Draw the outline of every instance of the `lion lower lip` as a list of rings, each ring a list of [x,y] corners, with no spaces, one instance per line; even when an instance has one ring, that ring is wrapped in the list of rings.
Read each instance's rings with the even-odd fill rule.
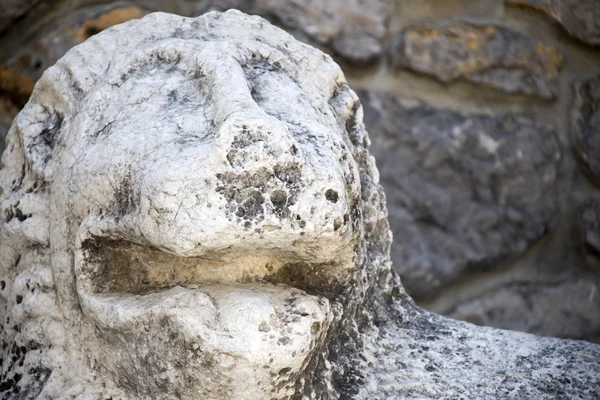
[[[83,312],[94,320],[96,326],[106,332],[145,332],[149,335],[162,335],[154,326],[168,326],[171,331],[176,331],[193,342],[202,344],[203,351],[220,353],[224,352],[235,357],[268,363],[270,353],[282,351],[287,355],[280,359],[282,369],[294,361],[293,354],[309,351],[317,339],[333,320],[329,302],[325,297],[314,296],[288,286],[265,284],[243,284],[239,285],[217,285],[184,287],[178,286],[141,295],[107,294],[85,294],[81,296]]]
[[[311,298],[321,305],[328,304],[328,300],[324,297],[310,295],[298,289],[286,285],[262,284],[255,283],[234,285],[226,284],[176,286],[167,288],[149,290],[145,293],[97,293],[80,295],[86,305],[98,311],[102,307],[106,308],[103,312],[112,312],[114,307],[128,303],[128,313],[132,314],[152,312],[162,309],[181,309],[185,308],[196,309],[217,310],[220,298],[237,294],[247,299],[256,298],[284,297],[289,303],[301,298]]]
[[[242,377],[256,383],[272,381],[274,377],[285,382],[304,368],[317,347],[321,345],[334,319],[329,301],[323,297],[313,296],[288,286],[268,284],[244,284],[234,285],[219,284],[213,285],[183,287],[177,286],[135,295],[110,293],[79,295],[83,311],[92,323],[95,334],[105,346],[100,363],[111,372],[119,369],[119,378],[135,379],[140,364],[146,364],[148,357],[159,357],[163,366],[180,365],[177,376],[185,376],[197,385],[217,384],[221,376]],[[219,371],[216,375],[210,371]],[[117,363],[109,363],[116,359]]]
[[[123,305],[127,305],[127,311],[129,315],[144,314],[170,309],[186,309],[205,310],[214,316],[218,309],[217,299],[221,296],[229,296],[237,293],[248,298],[269,297],[273,295],[288,297],[292,299],[307,296],[313,297],[297,289],[282,285],[262,284],[251,284],[229,285],[219,284],[202,286],[194,284],[185,286],[176,285],[172,287],[148,290],[144,293],[106,293],[84,294],[82,297],[86,306],[98,316],[102,314],[110,314]],[[112,318],[101,318],[105,320],[112,320]],[[201,320],[201,314],[197,315]]]

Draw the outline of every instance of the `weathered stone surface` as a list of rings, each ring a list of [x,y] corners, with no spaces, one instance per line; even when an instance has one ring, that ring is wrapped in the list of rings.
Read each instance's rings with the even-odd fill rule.
[[[373,140],[372,151],[379,161],[382,184],[386,191],[390,222],[394,233],[392,258],[408,292],[417,299],[431,298],[437,294],[439,289],[474,272],[488,270],[501,262],[516,258],[545,233],[558,217],[557,197],[555,188],[559,154],[552,129],[525,118],[510,116],[492,116],[479,114],[464,116],[446,109],[437,109],[414,102],[402,101],[388,94],[359,93],[365,108],[365,122]]]
[[[499,393],[537,399],[598,397],[599,345],[495,330],[453,321],[419,310],[404,291],[389,259],[390,234],[384,198],[362,120],[362,107],[333,60],[259,18],[234,12],[208,14],[194,19],[158,13],[105,30],[78,46],[44,73],[10,130],[1,170],[0,269],[0,336],[3,360],[0,387],[3,399],[81,399],[362,399],[448,397],[491,398]]]
[[[530,282],[513,281],[496,289],[478,293],[475,297],[443,310],[444,315],[476,324],[506,329],[513,329],[548,336],[575,338],[596,342],[600,342],[600,288],[597,276],[575,277],[566,274],[562,276],[553,276],[547,273],[547,276],[540,276],[538,280]]]
[[[600,3],[596,0],[506,0],[507,4],[522,6],[531,7],[548,15],[561,24],[571,35],[588,44],[596,45],[600,45]]]
[[[600,397],[598,347],[582,341],[560,340],[484,327],[477,327],[418,310],[410,312],[408,307],[396,316],[403,318],[404,323],[384,325],[380,330],[380,339],[370,348],[376,356],[370,359],[372,366],[365,374],[364,385],[356,398],[363,399],[563,399],[583,398],[592,400]]]
[[[392,61],[395,66],[434,76],[443,82],[447,83],[462,79],[473,82],[485,84],[508,93],[522,93],[547,98],[556,98],[558,91],[558,79],[563,60],[562,54],[552,47],[548,46],[526,34],[504,26],[477,24],[461,21],[434,25],[432,24],[409,27],[397,36],[395,44],[392,48]]]
[[[596,77],[577,83],[574,88],[575,98],[572,112],[571,135],[576,155],[584,165],[586,170],[597,184],[600,184],[600,77]]]
[[[198,11],[204,12],[208,9],[226,10],[230,8],[236,8],[248,13],[261,15],[276,24],[290,31],[305,41],[306,39],[331,48],[340,56],[348,61],[360,63],[369,63],[380,57],[383,50],[383,40],[387,30],[387,23],[393,8],[392,2],[388,0],[335,0],[331,1],[313,0],[260,0],[256,1],[234,0],[209,2]]]

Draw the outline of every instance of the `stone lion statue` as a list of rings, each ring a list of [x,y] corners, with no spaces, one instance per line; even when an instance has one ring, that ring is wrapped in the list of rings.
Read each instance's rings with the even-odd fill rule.
[[[190,18],[158,13],[108,29],[79,45],[43,74],[30,100],[11,126],[3,159],[0,234],[0,310],[2,350],[0,397],[7,399],[227,399],[578,398],[600,398],[600,347],[589,343],[546,338],[476,326],[446,319],[419,309],[405,293],[389,259],[390,234],[383,193],[363,122],[360,102],[331,58],[261,19],[232,11]]]

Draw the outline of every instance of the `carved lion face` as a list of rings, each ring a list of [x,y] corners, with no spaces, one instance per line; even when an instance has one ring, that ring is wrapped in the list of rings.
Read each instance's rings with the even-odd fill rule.
[[[69,345],[95,371],[137,398],[163,392],[166,398],[282,398],[290,395],[309,362],[328,340],[329,327],[344,318],[344,309],[369,287],[363,271],[363,225],[360,173],[356,147],[364,135],[357,97],[347,86],[339,67],[327,56],[258,18],[232,12],[189,19],[160,13],[107,30],[69,52],[56,66],[47,71],[17,122],[32,170],[49,183],[51,265],[70,337]]]

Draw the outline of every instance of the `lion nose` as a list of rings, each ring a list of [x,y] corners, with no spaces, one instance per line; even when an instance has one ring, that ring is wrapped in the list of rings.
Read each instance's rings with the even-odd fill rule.
[[[288,126],[269,116],[261,118],[241,116],[236,116],[223,123],[218,131],[219,140],[222,144],[221,148],[226,152],[225,157],[231,168],[235,171],[244,171],[257,170],[261,168],[273,168],[279,164],[294,163],[300,165],[301,161],[299,148],[298,144],[289,131]]]
[[[210,78],[214,92],[212,98],[214,110],[214,121],[216,128],[216,135],[214,139],[214,149],[225,153],[226,160],[234,170],[244,170],[265,167],[270,163],[277,162],[289,162],[297,159],[299,148],[298,144],[291,134],[287,125],[273,116],[267,114],[253,97],[249,86],[248,77],[237,60],[225,57],[220,59],[217,65],[208,64],[204,65],[204,71]]]

